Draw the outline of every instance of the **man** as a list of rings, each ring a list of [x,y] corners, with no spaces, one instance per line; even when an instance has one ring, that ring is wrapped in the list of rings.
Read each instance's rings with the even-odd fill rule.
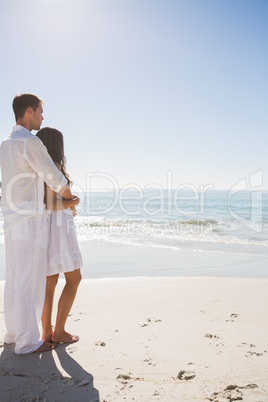
[[[1,205],[4,218],[4,226],[6,253],[6,278],[4,298],[4,312],[7,332],[5,336],[5,342],[9,344],[15,343],[15,354],[22,354],[34,352],[43,352],[54,349],[55,345],[40,340],[39,326],[44,302],[46,279],[48,228],[48,216],[46,212],[44,201],[44,181],[56,192],[60,194],[64,199],[73,200],[73,206],[80,201],[73,197],[67,185],[67,180],[54,164],[42,142],[31,131],[40,129],[43,118],[43,101],[33,94],[22,94],[16,96],[13,101],[13,107],[16,123],[11,134],[2,141],[0,148],[0,160],[2,172],[2,196]]]

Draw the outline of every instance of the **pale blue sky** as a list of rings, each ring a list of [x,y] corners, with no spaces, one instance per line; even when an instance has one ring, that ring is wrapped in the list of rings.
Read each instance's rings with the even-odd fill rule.
[[[130,183],[143,186],[153,183],[166,187],[167,171],[172,171],[173,188],[188,182],[197,188],[211,184],[217,189],[229,189],[237,182],[260,169],[264,171],[264,188],[268,190],[268,79],[268,0],[28,0],[0,0],[1,140],[9,133],[14,122],[11,104],[16,93],[32,92],[44,99],[44,126],[56,127],[64,133],[69,175],[84,188],[86,173],[101,171],[114,177],[121,187]],[[110,183],[95,178],[94,186],[105,187]]]

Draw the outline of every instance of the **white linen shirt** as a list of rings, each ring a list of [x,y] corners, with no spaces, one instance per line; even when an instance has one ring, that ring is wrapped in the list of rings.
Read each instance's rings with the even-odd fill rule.
[[[0,147],[0,161],[2,173],[2,187],[1,206],[4,219],[4,229],[8,229],[28,218],[45,212],[44,193],[44,181],[53,191],[58,192],[67,185],[67,180],[54,164],[41,140],[21,125],[15,125],[10,135],[3,140]]]

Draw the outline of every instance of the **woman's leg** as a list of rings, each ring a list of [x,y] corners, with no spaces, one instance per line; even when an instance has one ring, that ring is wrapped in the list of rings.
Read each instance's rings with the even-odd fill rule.
[[[58,305],[58,309],[55,328],[52,338],[52,341],[57,343],[62,342],[70,343],[78,341],[80,337],[69,334],[65,330],[65,324],[69,313],[74,301],[78,286],[82,278],[81,275],[80,269],[71,272],[65,273],[66,283],[61,295]]]
[[[42,316],[42,328],[43,326],[42,340],[45,342],[52,342],[52,336],[53,334],[51,321],[53,304],[54,295],[59,275],[60,274],[56,274],[56,275],[47,276],[46,279],[46,289],[45,298]]]

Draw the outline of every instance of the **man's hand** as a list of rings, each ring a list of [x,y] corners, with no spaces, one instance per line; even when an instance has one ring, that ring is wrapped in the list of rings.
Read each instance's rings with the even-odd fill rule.
[[[73,204],[74,205],[78,205],[80,202],[80,198],[78,196],[74,195],[72,196]]]

